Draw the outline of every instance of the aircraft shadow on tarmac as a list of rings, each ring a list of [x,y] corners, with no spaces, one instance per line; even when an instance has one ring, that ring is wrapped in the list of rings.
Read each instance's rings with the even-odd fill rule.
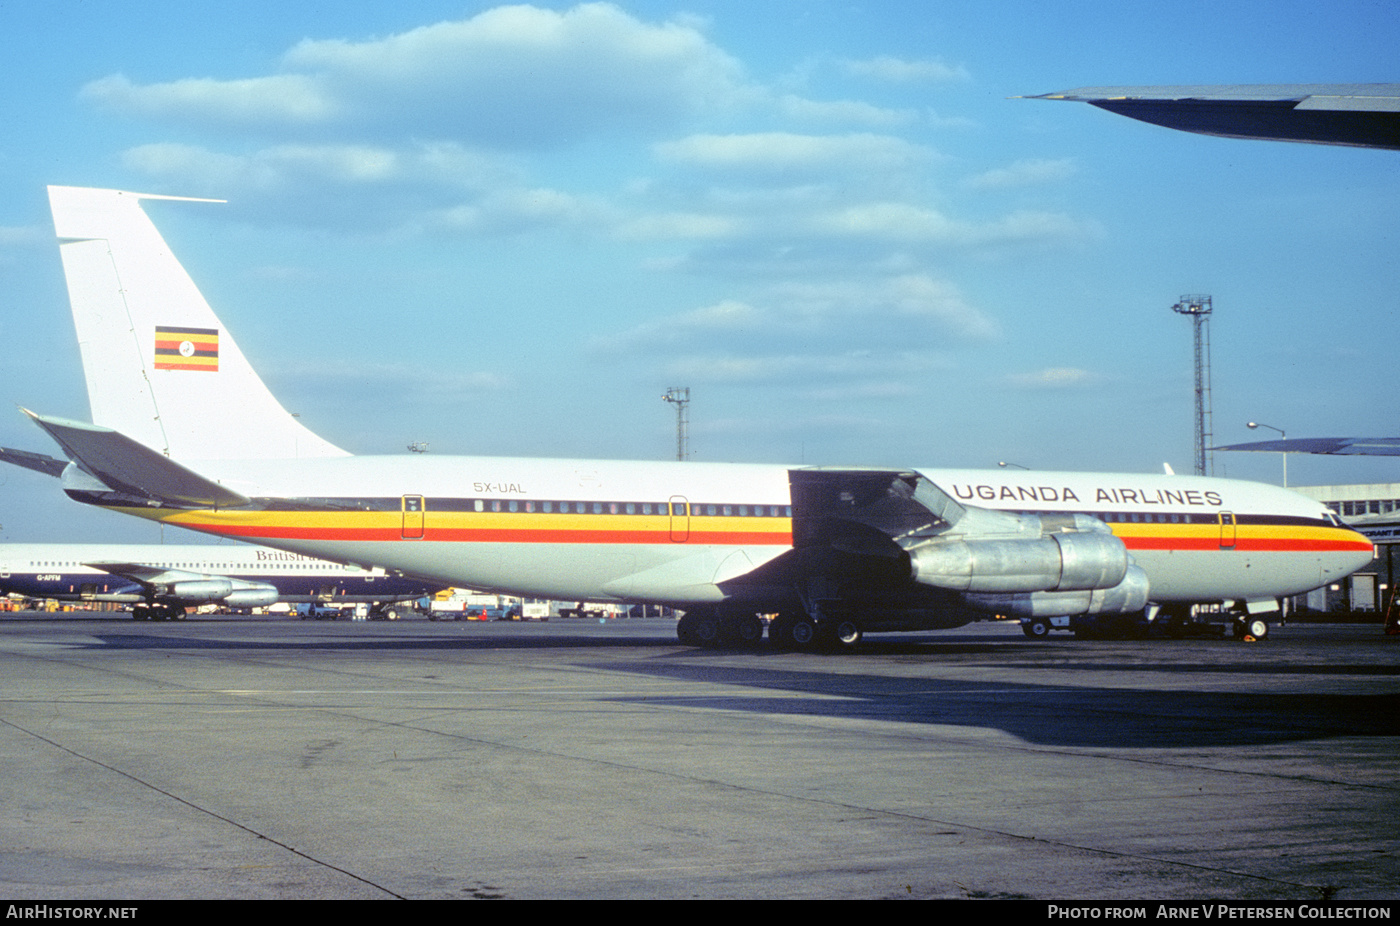
[[[262,650],[280,652],[426,651],[517,649],[552,650],[651,647],[673,649],[678,645],[672,636],[660,637],[654,640],[642,638],[609,638],[559,635],[546,638],[524,635],[519,636],[494,634],[477,636],[445,635],[398,637],[372,637],[297,639],[280,640],[276,639],[249,640],[204,638],[176,634],[92,634],[94,642],[85,648],[115,650],[164,649],[199,651],[253,651]]]
[[[763,644],[749,651],[725,649],[709,650],[683,646],[678,653],[673,624],[657,626],[655,636],[601,636],[582,631],[571,633],[552,632],[547,636],[511,630],[509,626],[491,627],[487,632],[468,635],[448,632],[425,636],[361,636],[345,637],[319,636],[313,639],[216,639],[182,634],[173,626],[168,633],[149,632],[93,633],[88,648],[132,650],[139,649],[335,651],[377,650],[392,651],[444,650],[539,649],[558,650],[627,648],[664,650],[681,658],[740,652],[753,657],[784,657],[791,651]],[[997,653],[1008,645],[1003,642],[949,642],[946,636],[912,637],[864,644],[861,652],[872,655],[964,655]],[[194,622],[193,627],[219,626],[212,622]],[[342,624],[327,624],[330,632]],[[121,621],[119,626],[130,627],[130,621]]]
[[[1228,691],[1171,691],[932,679],[919,679],[702,665],[599,664],[595,667],[699,682],[812,694],[822,698],[742,696],[655,696],[614,699],[752,713],[818,716],[844,719],[995,728],[1037,745],[1100,748],[1170,748],[1252,746],[1343,737],[1400,737],[1400,694],[1237,693]]]
[[[693,682],[821,696],[702,695],[627,697],[609,696],[601,700],[776,715],[793,715],[999,729],[1036,745],[1090,748],[1171,748],[1253,746],[1344,737],[1400,737],[1400,694],[1268,693],[1221,690],[1161,690],[1037,684],[1010,680],[1024,665],[1004,664],[1007,681],[931,679],[785,669],[774,664],[782,651],[765,647],[741,655],[755,657],[749,666],[722,665],[709,656],[736,651],[681,649],[670,639],[553,635],[546,639],[531,635],[450,636],[297,640],[226,640],[174,634],[124,633],[96,636],[92,648],[202,652],[263,650],[304,655],[326,652],[523,649],[656,650],[659,657],[589,662],[590,667]],[[1090,658],[1103,652],[1085,649],[1085,671],[1146,673],[1395,676],[1400,669],[1393,665],[1282,665],[1241,660],[1215,661],[1208,665],[1109,663]],[[871,645],[862,652],[931,658],[1004,653],[1010,657],[1027,646],[1016,643],[941,643],[914,641]],[[1056,666],[1070,677],[1078,670],[1072,663]]]

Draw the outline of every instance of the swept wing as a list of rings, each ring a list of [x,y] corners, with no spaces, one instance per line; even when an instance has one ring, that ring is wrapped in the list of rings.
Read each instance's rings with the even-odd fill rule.
[[[1112,86],[1086,87],[1028,97],[1034,99],[1080,101],[1123,116],[1177,130],[1226,137],[1315,143],[1400,150],[1400,84],[1371,84],[1187,85],[1163,86]]]

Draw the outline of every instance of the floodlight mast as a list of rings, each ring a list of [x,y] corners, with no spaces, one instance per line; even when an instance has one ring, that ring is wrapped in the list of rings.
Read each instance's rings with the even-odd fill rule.
[[[1194,329],[1195,402],[1195,474],[1200,475],[1213,475],[1213,454],[1209,449],[1213,442],[1212,421],[1209,319],[1213,309],[1211,295],[1183,295],[1177,304],[1172,306],[1173,311],[1192,318]]]
[[[662,400],[675,405],[677,416],[677,461],[684,461],[689,457],[688,440],[688,431],[689,423],[688,408],[690,401],[690,387],[669,387]]]

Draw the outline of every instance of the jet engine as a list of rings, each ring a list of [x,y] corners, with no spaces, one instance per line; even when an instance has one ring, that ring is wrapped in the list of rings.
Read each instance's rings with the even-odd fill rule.
[[[1124,544],[1103,521],[1088,514],[1065,512],[1016,513],[961,503],[916,471],[810,469],[791,470],[794,547],[808,555],[814,577],[806,596],[819,602],[839,597],[827,587],[837,566],[876,583],[909,581],[922,588],[923,598],[937,599],[943,612],[971,609],[985,613],[1037,617],[1137,612],[1147,606],[1150,582],[1144,570],[1133,561]]]
[[[955,591],[968,606],[982,612],[1027,617],[1130,613],[1146,607],[1150,585],[1145,571],[1133,561],[1122,541],[1102,522],[1087,515],[1013,515],[970,508],[961,526],[970,528],[957,537],[935,540],[908,548],[911,578],[920,584]]]
[[[230,607],[248,608],[255,607],[265,607],[276,603],[281,599],[281,595],[275,587],[268,585],[254,585],[247,588],[236,589],[222,599],[223,603]]]
[[[949,540],[924,544],[909,551],[912,579],[922,584],[963,592],[1023,593],[1049,591],[1062,592],[1107,589],[1123,583],[1131,562],[1123,542],[1111,534],[1099,532],[1054,533],[1034,539]]]
[[[244,582],[225,578],[203,578],[177,581],[169,584],[159,597],[174,599],[191,604],[220,602],[233,607],[253,607],[270,605],[280,600],[280,594],[275,587],[265,584]]]
[[[968,605],[980,611],[1019,617],[1045,617],[1106,614],[1125,614],[1142,610],[1148,603],[1149,581],[1145,571],[1134,563],[1129,565],[1123,580],[1111,588],[1089,589],[1074,591],[1042,591],[1006,594],[986,594],[970,593],[963,596]]]

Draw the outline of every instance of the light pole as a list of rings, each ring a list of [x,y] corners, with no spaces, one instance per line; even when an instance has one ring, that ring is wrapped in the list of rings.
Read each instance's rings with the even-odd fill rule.
[[[1209,448],[1213,435],[1213,416],[1211,394],[1211,371],[1209,321],[1213,311],[1212,298],[1208,295],[1183,295],[1178,303],[1172,307],[1173,311],[1192,318],[1194,331],[1195,389],[1195,431],[1196,475],[1213,475],[1213,453]]]
[[[1267,424],[1252,421],[1247,423],[1247,427],[1251,429],[1256,429],[1262,427],[1277,431],[1281,436],[1281,438],[1286,439],[1286,434],[1284,430]],[[1282,458],[1283,480],[1283,486],[1286,488],[1288,484],[1287,465],[1287,452],[1286,450],[1281,453]]]
[[[688,408],[690,401],[690,387],[670,387],[663,396],[663,400],[673,405],[677,413],[677,461],[685,461],[689,454],[688,443],[688,431],[689,421]]]

